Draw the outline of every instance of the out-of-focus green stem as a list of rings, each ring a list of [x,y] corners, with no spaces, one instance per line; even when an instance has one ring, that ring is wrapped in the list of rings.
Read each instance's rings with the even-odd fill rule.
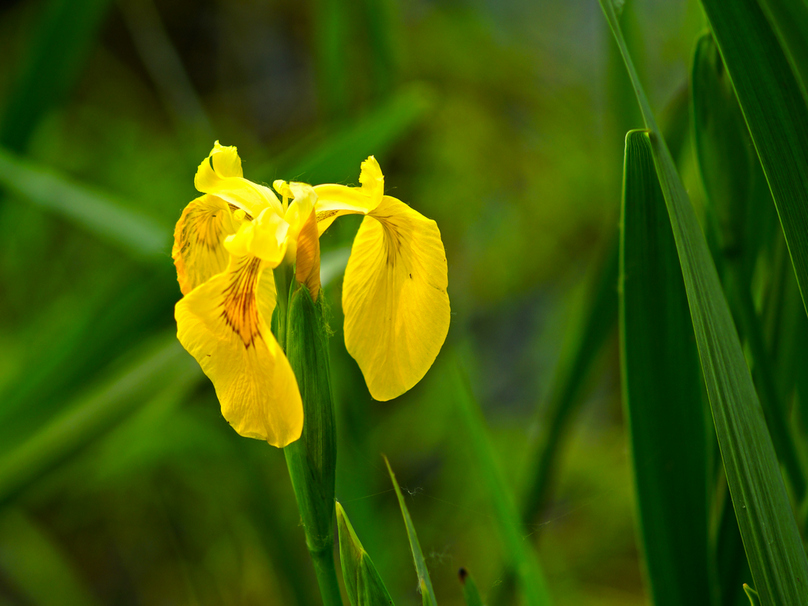
[[[609,244],[608,255],[590,290],[591,302],[583,311],[580,331],[573,343],[562,356],[550,397],[549,409],[545,415],[544,428],[539,444],[538,460],[523,498],[521,513],[523,524],[531,524],[543,508],[557,458],[558,451],[570,422],[578,410],[576,404],[580,402],[586,387],[586,379],[606,339],[616,325],[617,315],[617,285],[619,241],[615,232],[613,240]]]

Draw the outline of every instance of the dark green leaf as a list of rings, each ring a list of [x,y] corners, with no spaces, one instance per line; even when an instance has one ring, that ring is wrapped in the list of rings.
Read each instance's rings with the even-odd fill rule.
[[[727,479],[754,580],[764,605],[808,604],[808,564],[782,478],[774,449],[718,276],[696,216],[655,120],[622,39],[616,17],[610,3],[602,0],[601,6],[619,45],[635,88],[648,132],[632,138],[637,145],[644,145],[652,155],[658,178],[664,195],[680,261],[703,372]]]
[[[624,398],[628,421],[643,546],[655,606],[687,604],[710,604],[708,569],[707,473],[708,469],[707,417],[703,402],[698,356],[676,249],[650,150],[643,143],[645,132],[631,131],[626,139],[621,259],[621,307],[620,312]]]
[[[709,19],[715,39],[730,77],[775,202],[804,302],[808,296],[808,206],[804,203],[808,196],[808,111],[796,79],[769,23],[755,0],[739,0],[732,2],[717,0],[701,0]]]

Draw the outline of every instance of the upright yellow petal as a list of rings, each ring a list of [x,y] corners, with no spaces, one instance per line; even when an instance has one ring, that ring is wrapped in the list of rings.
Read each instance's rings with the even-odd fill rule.
[[[214,385],[224,417],[240,435],[264,440],[277,447],[283,447],[299,438],[303,424],[303,408],[296,380],[289,363],[271,332],[263,313],[267,306],[257,300],[257,294],[265,292],[259,284],[259,279],[271,279],[272,273],[264,271],[260,260],[253,257],[231,258],[227,269],[195,289],[178,302],[175,309],[179,340],[195,358]]]
[[[362,187],[351,187],[342,185],[328,184],[315,186],[314,190],[317,195],[317,201],[316,205],[318,230],[321,236],[337,217],[349,214],[368,214],[376,208],[381,203],[384,191],[384,178],[378,163],[372,155],[361,164],[360,182]]]
[[[240,158],[235,147],[231,146],[221,146],[217,140],[213,149],[209,155],[199,166],[194,181],[195,186],[200,192],[214,194],[246,212],[251,219],[257,217],[261,211],[268,207],[272,207],[278,214],[283,214],[282,207],[277,197],[271,189],[243,178]]]
[[[239,157],[235,146],[221,146],[217,140],[207,159],[200,164],[195,177],[195,186],[200,191],[204,191],[209,188],[214,188],[220,179],[225,178],[242,178],[243,174],[240,157]]]
[[[225,270],[230,256],[223,246],[224,239],[236,231],[229,205],[223,199],[210,195],[203,195],[187,205],[176,225],[172,254],[177,270],[181,292],[186,295],[197,286],[203,283],[213,276]]]
[[[345,339],[348,352],[355,358],[363,373],[371,394],[375,399],[383,401],[397,397],[411,388],[421,379],[433,363],[447,335],[450,318],[450,309],[447,291],[447,264],[438,226],[394,197],[384,196],[381,202],[363,221],[357,234],[346,270],[343,291],[343,306],[345,317]]]

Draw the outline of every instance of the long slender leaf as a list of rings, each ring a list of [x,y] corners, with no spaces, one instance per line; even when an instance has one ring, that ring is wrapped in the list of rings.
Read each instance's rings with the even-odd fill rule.
[[[341,504],[336,502],[336,512],[340,559],[345,589],[351,606],[393,606],[393,602],[385,585],[371,559],[363,547],[350,522]]]
[[[702,399],[702,385],[685,290],[673,236],[650,151],[635,139],[646,137],[643,131],[630,131],[626,139],[623,211],[622,215],[620,320],[624,402],[627,414],[645,560],[655,606],[710,603],[710,585],[708,575],[707,473],[708,469],[707,418]]]
[[[718,252],[731,263],[741,263],[745,273],[750,274],[754,260],[761,244],[761,224],[765,214],[775,212],[762,169],[753,148],[729,78],[711,34],[706,32],[696,43],[692,74],[693,133],[698,163],[707,198],[706,208],[717,227]]]
[[[749,346],[754,363],[754,375],[762,406],[778,457],[782,461],[796,499],[801,502],[806,491],[805,467],[788,425],[785,407],[782,403],[751,291],[752,272],[761,242],[760,226],[772,205],[757,157],[751,152],[743,119],[712,36],[706,34],[697,42],[693,72],[693,112],[697,157],[709,203],[708,227],[712,226],[720,241],[716,259],[725,287],[729,293],[734,317]]]
[[[0,145],[18,153],[24,151],[35,128],[44,115],[62,99],[76,80],[95,40],[101,23],[111,2],[107,0],[86,0],[79,2],[68,0],[49,0],[44,8],[39,25],[26,58],[23,62],[0,122]]]
[[[566,340],[557,367],[548,399],[547,410],[543,416],[537,454],[533,457],[537,462],[531,470],[526,489],[522,498],[521,519],[524,524],[531,524],[541,511],[546,500],[560,447],[566,435],[566,430],[585,395],[591,370],[608,337],[612,333],[617,315],[617,290],[619,241],[616,232],[614,239],[609,243],[606,258],[592,277],[592,282],[586,289],[585,300],[574,320],[574,328]]]
[[[347,113],[349,103],[350,79],[352,72],[349,68],[348,57],[349,34],[348,29],[350,22],[347,13],[348,3],[338,0],[317,0],[314,4],[316,56],[317,62],[317,72],[324,113],[331,119],[343,119]]]
[[[738,526],[731,499],[725,481],[717,492],[720,511],[716,522],[715,543],[713,548],[716,587],[714,593],[716,597],[715,603],[719,606],[746,606],[746,599],[742,590],[742,582],[752,582],[751,572],[744,554],[743,544]]]
[[[437,602],[431,580],[415,529],[400,488],[390,465],[389,460],[385,457],[385,461],[394,489],[396,493],[406,528],[416,570],[418,576],[419,588],[422,598],[423,606],[437,606]]]
[[[455,392],[458,396],[458,411],[464,425],[470,450],[476,461],[476,470],[491,499],[500,536],[525,597],[526,604],[530,606],[543,606],[551,603],[544,576],[537,558],[529,543],[524,540],[521,531],[522,525],[509,488],[497,465],[492,447],[487,436],[484,422],[479,406],[474,399],[467,381],[458,365],[455,374]]]
[[[808,100],[808,7],[803,0],[759,0],[759,4],[766,14],[787,56],[803,92],[803,96]]]
[[[201,376],[192,359],[185,354],[172,333],[149,351],[122,374],[98,388],[86,397],[82,398],[20,445],[0,458],[0,504],[5,503],[34,481],[66,458],[79,451],[92,440],[116,424],[162,386],[170,382],[193,380]]]
[[[13,193],[23,196],[37,205],[57,213],[113,245],[138,258],[159,259],[164,260],[169,249],[170,229],[109,196],[72,182],[48,169],[23,160],[0,148],[0,186]]]
[[[624,44],[612,4],[606,0],[601,0],[601,6],[623,54],[649,132],[632,140],[635,144],[644,146],[653,157],[658,179],[664,195],[680,261],[701,362],[729,487],[756,587],[764,605],[808,604],[808,564],[781,475],[774,449],[718,276],[696,216],[655,120]]]
[[[180,133],[188,135],[191,143],[208,144],[217,137],[215,131],[200,99],[183,65],[182,60],[173,45],[155,5],[152,0],[125,0],[117,4],[125,20],[144,65],[153,81],[166,109]]]
[[[400,61],[399,56],[397,24],[401,22],[396,13],[397,4],[391,0],[363,0],[363,16],[367,26],[371,59],[372,73],[372,86],[377,96],[382,97],[389,95],[393,91],[398,77],[399,65]]]
[[[808,306],[808,206],[805,202],[808,198],[808,111],[798,83],[771,27],[756,0],[739,0],[732,2],[717,0],[701,0],[730,77],[775,202],[804,302]]]

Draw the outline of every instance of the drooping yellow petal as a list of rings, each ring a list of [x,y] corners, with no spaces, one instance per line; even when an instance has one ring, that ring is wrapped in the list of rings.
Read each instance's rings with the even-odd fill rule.
[[[397,397],[411,388],[421,379],[433,363],[447,335],[450,318],[450,309],[447,291],[447,264],[439,230],[436,224],[397,199],[385,195],[380,204],[363,220],[354,242],[345,274],[343,297],[346,348],[360,366],[371,394],[375,399],[383,401]]]
[[[181,292],[186,294],[215,275],[224,271],[229,261],[229,255],[223,245],[224,239],[236,231],[229,205],[223,199],[210,195],[203,195],[187,205],[176,225],[172,255],[176,266]]]
[[[368,214],[372,211],[381,203],[384,191],[384,178],[378,163],[372,155],[361,164],[360,182],[362,187],[352,187],[334,184],[318,185],[313,188],[318,197],[316,205],[318,230],[321,236],[337,217],[349,214]]]
[[[253,257],[231,258],[227,269],[195,289],[177,303],[175,310],[179,341],[196,359],[215,387],[224,417],[240,435],[264,440],[277,447],[283,447],[300,438],[303,422],[303,408],[296,380],[289,363],[271,332],[263,313],[267,306],[258,302],[256,295],[265,293],[258,281],[272,275],[264,270],[260,260]]]
[[[208,157],[199,165],[194,182],[195,186],[200,192],[214,194],[243,210],[252,218],[257,217],[266,207],[271,207],[279,214],[283,214],[280,202],[272,190],[266,187],[243,178],[240,158],[235,147],[231,146],[221,146],[217,141]]]

